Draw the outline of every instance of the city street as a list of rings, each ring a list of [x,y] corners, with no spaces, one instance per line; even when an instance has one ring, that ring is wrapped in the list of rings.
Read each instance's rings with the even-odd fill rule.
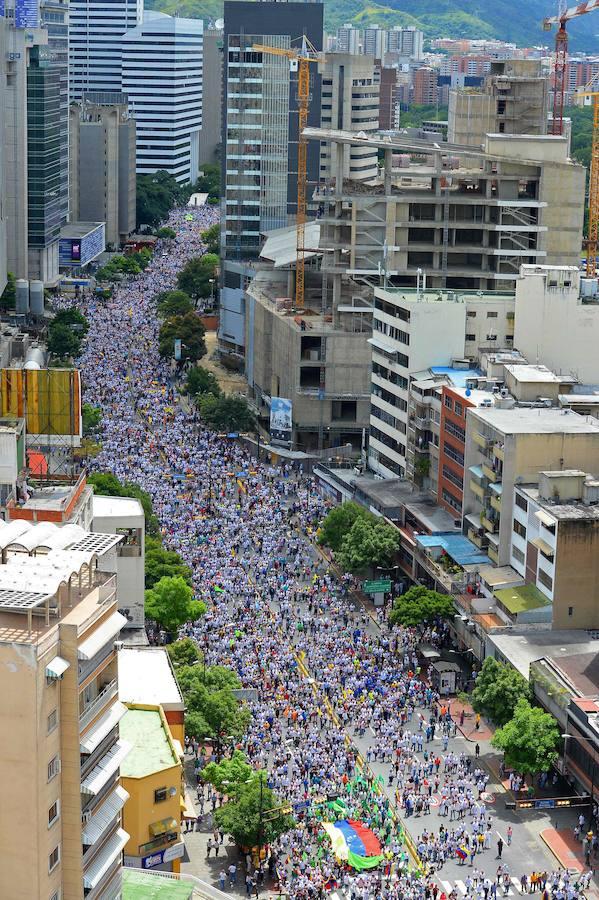
[[[160,241],[148,270],[116,288],[112,300],[87,299],[84,310],[91,324],[82,360],[85,400],[102,406],[102,450],[92,465],[138,485],[150,493],[166,547],[177,551],[191,567],[196,597],[206,603],[207,613],[181,630],[195,639],[210,664],[226,665],[236,671],[244,687],[259,691],[243,746],[253,766],[268,769],[270,788],[296,809],[300,827],[282,836],[270,849],[276,857],[281,891],[301,900],[324,893],[343,893],[354,898],[424,898],[439,890],[485,900],[497,875],[497,836],[505,842],[502,861],[508,864],[508,894],[521,892],[519,877],[535,871],[551,873],[558,865],[538,836],[551,823],[546,815],[525,819],[505,810],[505,793],[494,777],[473,759],[474,744],[459,733],[443,741],[442,730],[452,731],[449,721],[442,721],[436,695],[417,675],[417,644],[439,640],[435,628],[382,630],[351,594],[349,581],[331,573],[309,540],[314,525],[326,510],[326,503],[310,491],[300,469],[254,462],[238,442],[210,432],[180,402],[167,365],[158,355],[154,292],[170,289],[184,260],[204,251],[199,234],[217,216],[212,209],[172,213],[169,223],[177,230],[177,250]],[[336,819],[325,798],[342,798],[349,820],[361,820],[380,848],[378,865],[350,871],[340,863],[322,826]],[[205,868],[218,885],[221,861],[197,862],[205,854],[202,831],[189,838],[189,872]],[[578,897],[578,890],[556,876],[553,892],[559,900]],[[369,785],[361,762],[374,754]],[[423,730],[433,721],[435,737],[427,744]],[[491,749],[481,740],[482,765]],[[245,892],[244,878],[238,878],[235,890]],[[513,827],[512,845],[507,847],[507,827]],[[405,806],[396,805],[397,786]],[[444,796],[448,815],[439,815]],[[430,801],[430,814],[418,811]],[[472,855],[486,841],[488,848]]]

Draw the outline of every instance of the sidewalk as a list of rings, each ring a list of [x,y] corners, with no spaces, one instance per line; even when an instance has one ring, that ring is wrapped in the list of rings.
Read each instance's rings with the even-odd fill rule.
[[[451,712],[452,718],[458,729],[467,740],[480,743],[491,740],[496,730],[484,720],[481,716],[479,728],[476,730],[476,714],[470,704],[461,702],[456,698],[451,698]],[[460,726],[460,717],[463,710],[465,714],[464,724]]]
[[[571,828],[548,828],[540,831],[540,836],[562,867],[577,872],[588,871],[589,867],[585,863],[583,847],[582,843],[576,839]],[[597,857],[591,856],[591,867],[596,871],[590,889],[586,892],[589,897],[599,898],[599,883],[597,879]]]

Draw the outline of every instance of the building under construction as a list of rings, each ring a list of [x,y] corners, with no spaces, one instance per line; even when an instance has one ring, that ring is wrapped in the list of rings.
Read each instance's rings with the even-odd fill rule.
[[[388,281],[397,285],[416,286],[419,277],[425,275],[429,287],[484,290],[513,290],[521,264],[577,265],[582,241],[585,169],[569,159],[567,138],[559,136],[497,133],[485,134],[481,148],[380,135],[364,136],[331,129],[307,128],[307,138],[329,144],[333,162],[331,179],[316,191],[321,210],[321,246],[330,249],[323,257],[323,270],[331,276],[334,291],[340,292],[343,276],[372,277],[383,274]],[[384,167],[378,181],[365,184],[343,177],[343,146],[356,144],[374,147],[384,156]]]

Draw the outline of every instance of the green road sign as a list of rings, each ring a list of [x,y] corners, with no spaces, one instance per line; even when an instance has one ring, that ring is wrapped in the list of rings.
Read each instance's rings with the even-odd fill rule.
[[[365,593],[373,594],[390,591],[391,589],[391,579],[379,579],[381,580],[365,581],[364,580],[362,588]]]

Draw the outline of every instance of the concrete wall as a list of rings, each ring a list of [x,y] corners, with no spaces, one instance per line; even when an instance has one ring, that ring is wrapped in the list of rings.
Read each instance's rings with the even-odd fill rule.
[[[580,276],[577,269],[566,268],[559,270],[527,267],[523,267],[520,280],[516,284],[515,346],[530,360],[536,359],[558,373],[574,374],[584,383],[594,384],[599,382],[599,304],[582,304],[579,299],[579,288]]]
[[[203,93],[202,126],[199,137],[199,157],[200,165],[208,163],[216,164],[218,160],[217,155],[221,140],[221,122],[223,67],[223,58],[221,48],[223,37],[222,32],[204,29],[203,44]]]
[[[554,582],[553,628],[574,628],[599,629],[599,520],[585,518],[571,520],[559,519],[557,530],[556,575]],[[572,615],[567,614],[572,606]]]
[[[475,147],[481,146],[485,135],[493,130],[495,104],[492,97],[482,92],[451,90],[449,94],[448,125],[448,142]]]

